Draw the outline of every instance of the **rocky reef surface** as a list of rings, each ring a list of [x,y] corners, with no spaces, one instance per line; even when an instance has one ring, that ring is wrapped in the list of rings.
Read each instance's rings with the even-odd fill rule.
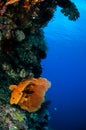
[[[50,118],[48,110],[48,103],[43,103],[41,107],[38,111],[30,113],[26,111],[21,109],[19,106],[15,105],[10,105],[10,98],[11,92],[9,88],[10,84],[17,84],[23,80],[25,80],[33,78],[37,78],[41,77],[42,70],[41,61],[42,59],[46,58],[47,50],[47,46],[46,42],[44,38],[43,27],[47,26],[48,23],[52,18],[57,7],[60,6],[61,8],[61,13],[62,13],[70,19],[68,20],[73,20],[73,21],[77,20],[80,15],[78,10],[74,3],[69,0],[0,0],[0,130],[38,130],[38,129],[42,130],[46,130],[50,129],[48,126],[48,121]],[[31,94],[34,92],[30,93]]]

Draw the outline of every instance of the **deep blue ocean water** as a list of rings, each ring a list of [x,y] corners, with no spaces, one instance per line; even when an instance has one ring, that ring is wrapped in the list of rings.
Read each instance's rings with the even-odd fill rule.
[[[46,78],[51,81],[52,85],[50,89],[48,90],[47,95],[47,99],[51,100],[51,104],[50,105],[49,110],[51,117],[50,121],[49,122],[50,126],[56,130],[86,130],[86,0],[71,0],[74,1],[78,8],[80,12],[80,17],[77,21],[73,22],[74,21],[69,21],[67,17],[66,17],[60,12],[60,8],[58,7],[55,13],[54,17],[44,29],[45,35],[45,39],[47,43],[48,49],[47,53],[47,57],[42,63],[43,68],[43,72],[42,76]]]

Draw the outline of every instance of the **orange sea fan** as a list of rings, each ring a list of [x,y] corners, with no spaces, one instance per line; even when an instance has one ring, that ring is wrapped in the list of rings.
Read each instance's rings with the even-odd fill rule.
[[[38,110],[41,106],[41,105],[44,101],[44,97],[47,90],[50,86],[50,83],[47,79],[43,78],[36,78],[38,79],[33,78],[32,79],[26,80],[23,81],[18,84],[18,86],[14,85],[11,85],[10,88],[13,92],[11,94],[10,104],[18,104],[21,108],[30,112],[34,112]]]

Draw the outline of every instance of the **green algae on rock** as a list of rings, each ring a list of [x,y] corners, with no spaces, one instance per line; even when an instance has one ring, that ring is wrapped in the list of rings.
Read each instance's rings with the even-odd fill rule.
[[[28,130],[28,127],[26,122],[27,122],[26,116],[23,111],[22,111],[17,108],[15,108],[8,104],[6,105],[0,103],[0,130],[6,130],[4,129],[9,130],[7,129],[12,130],[21,130],[19,129],[24,130]]]

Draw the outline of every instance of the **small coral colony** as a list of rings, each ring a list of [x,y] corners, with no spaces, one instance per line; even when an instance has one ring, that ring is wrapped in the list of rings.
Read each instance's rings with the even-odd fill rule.
[[[43,27],[45,27],[52,18],[57,6],[61,6],[61,12],[71,20],[75,20],[79,17],[79,13],[74,3],[69,0],[0,0],[0,130],[46,130],[50,129],[48,126],[49,115],[48,111],[48,107],[49,101],[45,101],[45,96],[46,92],[51,85],[51,84],[46,78],[42,78],[41,75],[42,71],[41,60],[45,58],[46,57],[47,47],[45,40],[44,41]]]

